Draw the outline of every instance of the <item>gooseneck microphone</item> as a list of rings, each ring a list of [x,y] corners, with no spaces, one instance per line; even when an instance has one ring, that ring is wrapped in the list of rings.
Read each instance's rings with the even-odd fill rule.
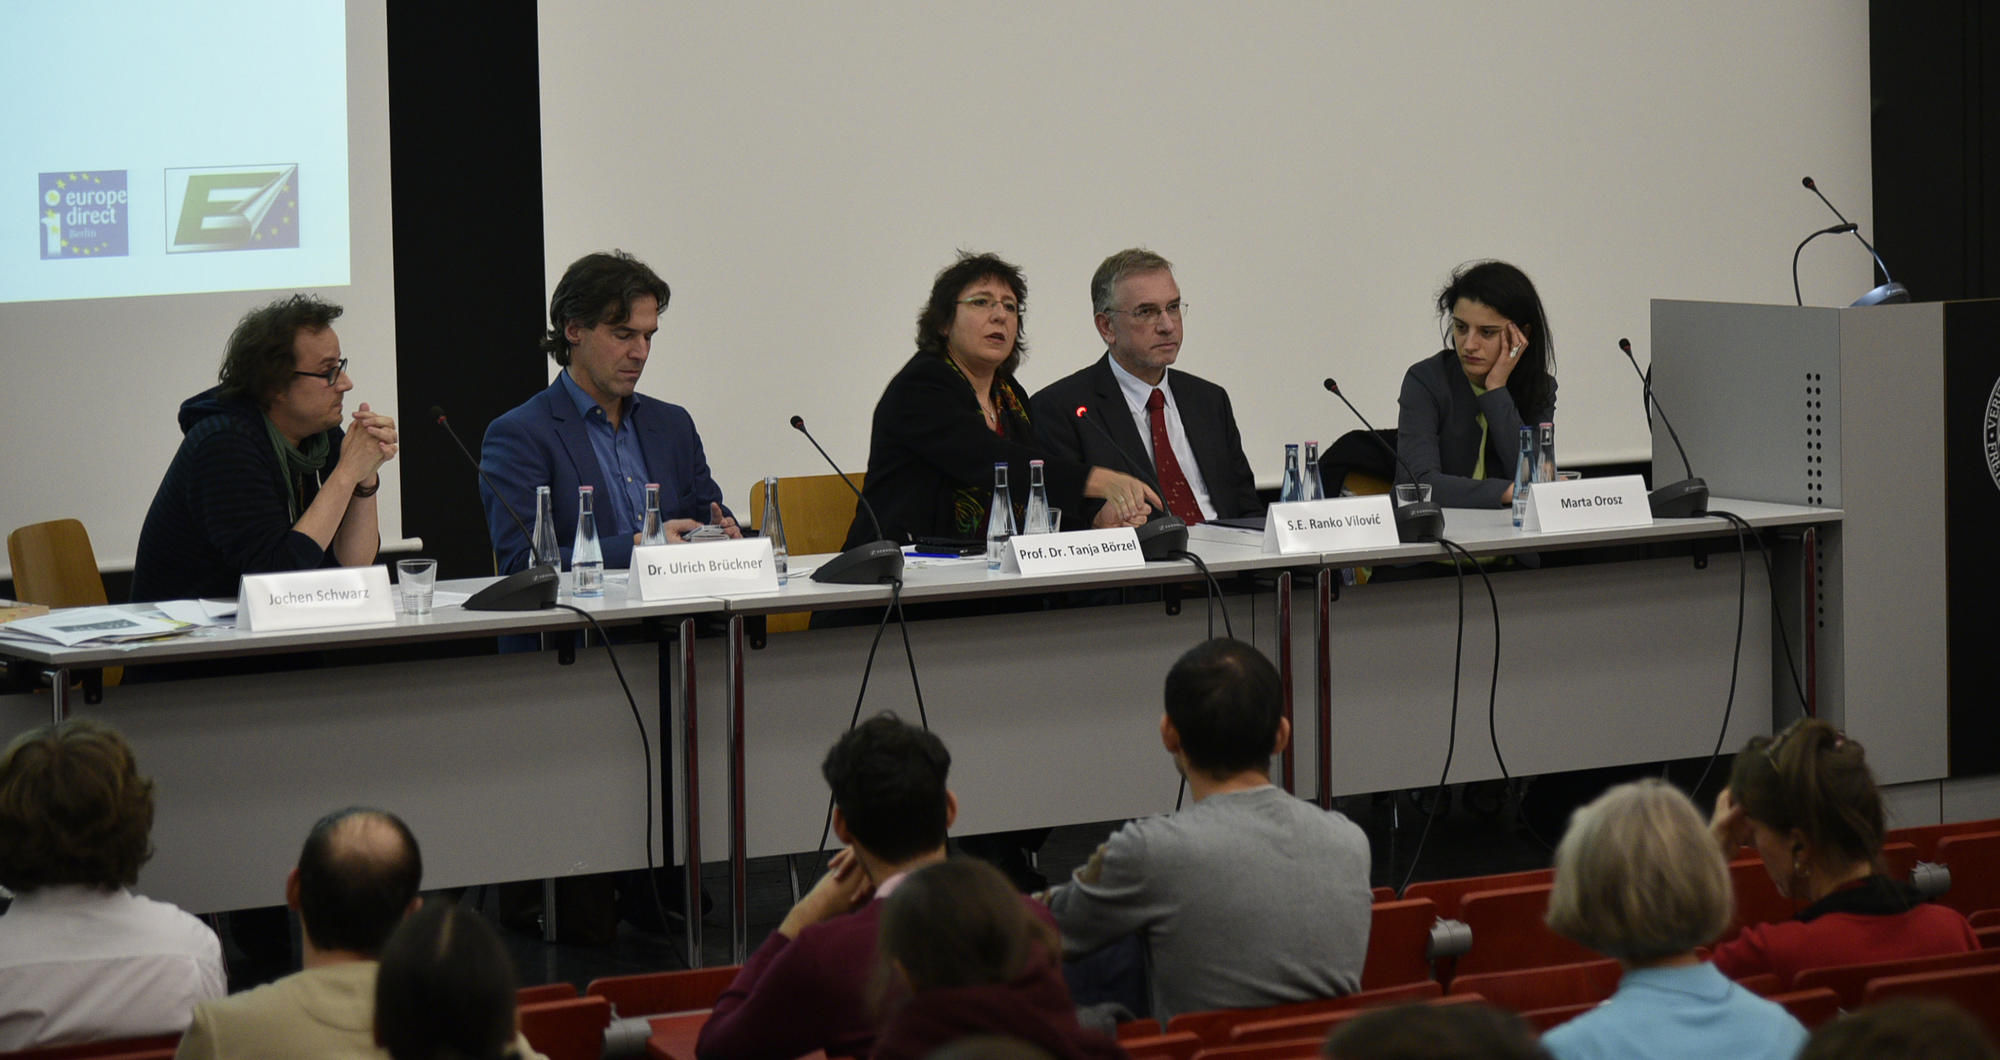
[[[1434,500],[1421,500],[1408,505],[1392,505],[1399,539],[1406,542],[1435,541],[1440,540],[1444,527],[1444,519],[1441,508]],[[1366,428],[1370,437],[1388,453],[1410,482],[1415,483],[1419,481],[1414,472],[1395,450],[1382,440],[1379,433],[1340,390],[1335,380],[1329,377],[1323,380],[1324,388],[1339,399]]]
[[[1832,234],[1850,231],[1870,254],[1885,281],[1851,303],[1852,307],[1910,302],[1911,295],[1905,286],[1892,280],[1886,265],[1877,251],[1858,231],[1858,227],[1849,222],[1818,188],[1813,178],[1808,175],[1802,179],[1802,186],[1813,192],[1842,223],[1843,227],[1835,227],[1816,234]],[[1796,291],[1796,263],[1797,253],[1795,250],[1795,295]]]
[[[813,581],[832,584],[901,583],[904,561],[900,546],[884,537],[879,520],[872,506],[811,434],[800,415],[792,415],[789,421],[791,427],[803,434],[833,470],[838,478],[855,494],[859,506],[867,515],[879,539],[845,550],[813,571],[810,577]]]
[[[1156,514],[1135,530],[1143,558],[1150,561],[1171,559],[1187,551],[1188,533],[1186,523],[1169,511]],[[1153,484],[1154,475],[1122,448],[1104,427],[1090,418],[1088,405],[1078,405],[1074,417],[1095,429],[1127,465],[1126,470],[1140,480]]]
[[[1800,242],[1795,249],[1792,265],[1792,276],[1794,283],[1796,305],[1803,305],[1798,273],[1798,264],[1801,252],[1807,244],[1823,235],[1841,234],[1855,232],[1857,227],[1851,223],[1844,223],[1816,231]]]
[[[535,553],[533,535],[502,493],[498,490],[454,431],[441,407],[433,404],[428,412],[461,452],[516,525],[529,545],[531,565],[526,569],[510,574],[472,595],[461,607],[469,611],[524,611],[548,609],[555,606],[560,576],[555,565],[560,558],[539,556]]]
[[[1700,516],[1707,513],[1709,491],[1704,479],[1693,476],[1686,452],[1664,409],[1651,389],[1649,375],[1638,367],[1629,338],[1620,338],[1618,345],[1642,381],[1643,400],[1658,412],[1683,463],[1686,476],[1683,480],[1658,487],[1649,493],[1649,505],[1653,516],[1674,518]]]

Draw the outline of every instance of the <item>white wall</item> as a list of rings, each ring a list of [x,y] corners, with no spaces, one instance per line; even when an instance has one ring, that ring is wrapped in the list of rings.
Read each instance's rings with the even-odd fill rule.
[[[821,472],[817,456],[783,424],[799,412],[850,471],[864,466],[870,411],[889,376],[912,351],[915,310],[956,247],[995,251],[1023,266],[1030,284],[1026,386],[1037,389],[1096,357],[1087,278],[1108,252],[1141,243],[1173,259],[1190,311],[1181,365],[1229,387],[1258,477],[1275,482],[1286,439],[1331,440],[1356,424],[1317,384],[1331,374],[1378,425],[1393,426],[1402,371],[1441,344],[1428,301],[1452,265],[1491,255],[1521,264],[1539,284],[1558,344],[1560,449],[1566,463],[1645,459],[1649,451],[1635,380],[1615,341],[1632,336],[1644,363],[1650,297],[1788,302],[1794,243],[1834,220],[1798,181],[1808,173],[1871,235],[1867,10],[1864,0],[1660,4],[1303,2],[714,4],[592,0],[542,5],[541,68],[548,283],[586,251],[620,246],[651,262],[675,288],[642,390],[690,407],[719,481],[738,504],[756,476]],[[1818,240],[1805,254],[1806,302],[1841,305],[1870,286],[1866,255],[1850,241]]]

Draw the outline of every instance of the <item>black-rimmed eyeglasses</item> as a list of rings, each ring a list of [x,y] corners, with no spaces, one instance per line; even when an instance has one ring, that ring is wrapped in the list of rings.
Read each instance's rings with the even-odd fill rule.
[[[323,379],[329,387],[337,386],[340,377],[345,371],[349,363],[349,359],[342,357],[336,364],[326,371],[320,372],[294,371],[294,376],[310,376]]]

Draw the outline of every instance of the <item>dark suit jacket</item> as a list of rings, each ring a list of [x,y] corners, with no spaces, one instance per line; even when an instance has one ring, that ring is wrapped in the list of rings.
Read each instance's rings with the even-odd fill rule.
[[[566,565],[576,524],[578,486],[588,484],[595,487],[599,536],[607,568],[628,568],[637,527],[619,525],[615,507],[606,498],[609,488],[576,407],[558,377],[548,388],[493,421],[484,436],[480,467],[523,520],[533,526],[536,486],[550,485],[557,538]],[[722,502],[722,491],[712,478],[691,416],[680,405],[637,396],[629,422],[637,431],[649,478],[661,486],[661,519],[690,518],[706,522],[711,518],[710,504]],[[502,574],[524,569],[528,565],[529,543],[483,481],[480,490],[496,558]]]
[[[1050,451],[1089,466],[1099,466],[1139,476],[1158,489],[1156,469],[1146,464],[1146,446],[1138,432],[1106,353],[1095,363],[1040,390],[1032,401],[1041,437]],[[1174,368],[1169,382],[1188,442],[1218,518],[1250,516],[1263,510],[1225,388]],[[1104,432],[1078,422],[1074,412],[1078,406],[1087,406],[1090,419]],[[1105,430],[1129,458],[1115,450],[1105,438]],[[1094,512],[1098,502],[1085,505]]]
[[[996,462],[1008,462],[1010,491],[1018,519],[1028,493],[1030,459],[1045,459],[1045,481],[1051,504],[1069,513],[1080,511],[1086,466],[1045,451],[1032,421],[1024,390],[1009,375],[996,378],[995,390],[1009,385],[1020,398],[1019,405],[998,401],[1007,429],[1004,439],[987,428],[973,388],[944,357],[919,352],[893,376],[874,410],[864,495],[881,521],[882,537],[900,544],[919,537],[983,540]],[[875,529],[865,510],[858,508],[843,548],[876,539]]]
[[[1475,396],[1454,350],[1445,349],[1409,368],[1399,396],[1398,453],[1419,481],[1433,484],[1433,500],[1445,507],[1502,507],[1504,494],[1515,476],[1521,426],[1553,420],[1554,397],[1553,380],[1549,408],[1519,410],[1505,385]],[[1486,478],[1471,478],[1478,460],[1480,433],[1476,416],[1483,412],[1487,420]]]

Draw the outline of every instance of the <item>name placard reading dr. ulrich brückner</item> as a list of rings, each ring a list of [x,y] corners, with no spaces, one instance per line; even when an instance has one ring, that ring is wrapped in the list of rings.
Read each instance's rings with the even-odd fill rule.
[[[631,578],[644,601],[711,596],[737,596],[779,592],[771,541],[762,537],[637,547],[632,553]]]

